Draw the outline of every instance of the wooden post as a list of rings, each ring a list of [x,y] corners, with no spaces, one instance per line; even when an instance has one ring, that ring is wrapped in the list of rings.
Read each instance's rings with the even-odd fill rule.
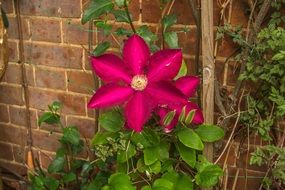
[[[213,49],[214,39],[213,35],[214,30],[213,23],[213,0],[201,0],[201,9],[202,43],[202,53],[203,73],[202,106],[205,119],[205,123],[212,124],[214,120],[214,70],[215,70]],[[210,162],[213,160],[213,148],[212,144],[206,144],[204,151],[204,154]]]

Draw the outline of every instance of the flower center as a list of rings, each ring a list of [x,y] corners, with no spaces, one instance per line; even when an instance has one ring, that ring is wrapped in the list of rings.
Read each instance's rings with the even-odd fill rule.
[[[133,77],[131,82],[131,86],[134,90],[141,91],[145,89],[148,83],[147,77],[144,75],[137,75]]]

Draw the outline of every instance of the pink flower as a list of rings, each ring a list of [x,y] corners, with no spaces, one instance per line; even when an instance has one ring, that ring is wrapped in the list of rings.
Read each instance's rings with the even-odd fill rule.
[[[204,122],[204,120],[202,112],[198,106],[198,105],[189,101],[188,102],[180,104],[169,104],[168,106],[159,108],[157,112],[160,117],[160,124],[163,125],[163,120],[167,113],[173,110],[176,110],[176,113],[173,119],[169,125],[165,126],[164,127],[165,132],[171,132],[176,125],[177,125],[179,117],[184,106],[185,106],[186,110],[185,115],[186,115],[192,110],[196,110],[192,123],[195,124],[200,124]],[[182,77],[175,81],[175,85],[185,96],[189,97],[189,98],[193,96],[199,84],[199,78],[194,76],[184,76],[186,77]]]
[[[97,90],[88,104],[88,108],[104,108],[119,105],[125,103],[124,112],[127,124],[130,128],[138,132],[142,131],[143,126],[150,117],[153,108],[158,105],[173,103],[185,104],[187,101],[186,96],[171,83],[171,81],[177,74],[180,68],[182,61],[182,54],[181,50],[162,50],[150,55],[150,51],[147,45],[143,39],[137,35],[133,35],[125,42],[123,50],[123,60],[112,54],[107,54],[97,57],[91,57],[93,68],[95,72],[106,84]]]

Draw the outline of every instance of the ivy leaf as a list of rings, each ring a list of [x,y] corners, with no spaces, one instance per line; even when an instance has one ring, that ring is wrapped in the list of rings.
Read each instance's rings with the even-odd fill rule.
[[[41,126],[42,123],[46,123],[51,125],[52,124],[58,124],[60,121],[60,116],[58,114],[50,112],[47,112],[42,115],[40,117],[38,121],[38,125]]]
[[[196,184],[202,187],[211,187],[215,186],[218,182],[219,181],[219,177],[223,175],[223,171],[222,170],[219,166],[212,164],[207,166],[206,167],[202,169],[204,170],[198,172],[195,177],[195,180]]]
[[[224,130],[221,128],[215,125],[211,125],[203,124],[205,125],[200,125],[195,131],[200,137],[204,142],[213,142],[219,140],[224,137]]]
[[[124,5],[125,0],[115,0],[115,4],[119,7],[123,7],[125,4]]]
[[[81,20],[82,24],[84,24],[91,20],[91,19],[95,19],[100,17],[100,16],[109,12],[113,9],[114,4],[113,4],[112,0],[92,0],[90,5],[83,13],[82,19]]]
[[[136,154],[136,151],[134,145],[133,146],[130,142],[129,146],[128,146],[126,151],[122,151],[122,150],[118,152],[117,157],[117,161],[121,163],[124,163],[125,162]]]
[[[123,10],[113,10],[112,13],[114,16],[117,22],[121,22],[130,23],[127,13]]]
[[[163,125],[167,126],[168,125],[172,122],[176,113],[176,110],[175,110],[168,112],[164,118],[163,121]]]
[[[183,58],[182,63],[180,69],[177,75],[174,80],[178,80],[176,79],[186,76],[188,71],[186,63],[184,59]]]
[[[177,146],[178,152],[179,152],[182,159],[184,161],[190,166],[193,168],[195,167],[196,161],[196,151],[194,149],[187,147],[181,143],[178,143]]]
[[[181,143],[182,143],[186,146],[190,148],[192,148],[198,150],[203,150],[204,146],[203,143],[200,138],[198,134],[193,130],[189,128],[184,128],[180,130],[179,130],[177,135]]]
[[[155,147],[150,147],[143,150],[144,156],[144,162],[146,165],[150,165],[157,161],[159,158],[159,150],[157,146],[153,146]]]
[[[114,110],[107,112],[101,114],[99,118],[99,122],[102,127],[107,131],[112,132],[116,132],[120,131],[124,124],[124,120],[122,116],[118,111]]]
[[[165,33],[164,34],[164,39],[167,44],[168,44],[169,48],[178,48],[178,37],[176,32],[167,32]]]
[[[132,33],[133,32],[124,28],[118,28],[115,32],[116,35],[122,36],[127,35],[125,36],[130,36]]]
[[[162,19],[163,31],[165,32],[166,30],[177,22],[177,18],[176,15],[172,14],[168,15],[167,15]]]
[[[97,47],[93,50],[92,55],[97,56],[99,56],[103,54],[110,46],[110,42],[106,42],[108,41],[104,42],[103,42],[97,45]]]
[[[69,143],[73,145],[78,145],[80,142],[80,134],[78,130],[75,126],[71,126],[73,127],[67,127],[63,129],[63,135],[61,139],[61,141],[65,143]]]
[[[65,158],[62,156],[58,157],[56,157],[51,163],[48,168],[48,172],[51,173],[55,173],[63,170],[64,168],[65,162]]]
[[[106,37],[107,36],[111,33],[112,27],[112,25],[108,24],[104,21],[100,21],[96,22],[96,27],[103,29],[103,33]]]
[[[158,39],[156,35],[150,31],[149,27],[145,25],[142,26],[137,29],[138,36],[139,34],[146,42],[149,46],[152,46],[154,41],[156,41]]]

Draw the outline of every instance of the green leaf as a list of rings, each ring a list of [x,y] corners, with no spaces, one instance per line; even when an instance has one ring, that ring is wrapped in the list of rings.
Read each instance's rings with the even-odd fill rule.
[[[118,152],[117,157],[117,161],[121,163],[125,162],[136,154],[136,151],[134,145],[133,146],[130,142],[129,146],[128,146],[126,151],[122,151],[122,150]]]
[[[144,156],[144,162],[146,165],[150,165],[157,161],[159,158],[159,150],[157,146],[155,146],[153,147],[146,148],[143,150]]]
[[[76,180],[76,174],[72,172],[70,173],[65,173],[62,178],[62,179],[64,183],[68,183]]]
[[[166,190],[170,190],[173,189],[174,185],[172,182],[166,179],[162,178],[155,180],[154,184],[153,185],[154,188],[161,187],[162,187]]]
[[[60,102],[56,101],[55,101],[50,105],[48,105],[50,111],[52,112],[56,112],[60,110],[62,106],[62,104]]]
[[[114,4],[113,4],[112,0],[92,0],[90,5],[83,13],[82,19],[81,20],[82,24],[84,24],[91,20],[91,19],[95,19],[100,17],[100,16],[109,12],[113,9]]]
[[[187,66],[185,61],[183,58],[182,63],[180,69],[177,75],[174,80],[178,80],[176,79],[186,76],[188,71],[187,68]]]
[[[163,125],[167,126],[168,125],[171,123],[176,113],[176,110],[175,110],[168,112],[164,118],[163,121]]]
[[[3,22],[5,28],[8,28],[9,26],[9,22],[6,14],[4,10],[1,8],[1,14]]]
[[[50,190],[57,190],[58,188],[60,183],[59,182],[59,181],[51,177],[46,177],[44,180],[44,185]]]
[[[145,186],[144,186],[140,189],[143,190],[151,190],[153,189],[149,186],[147,185]]]
[[[178,143],[177,146],[177,148],[179,152],[182,159],[183,160],[190,166],[193,168],[195,167],[196,161],[196,151],[193,149],[186,146],[181,143]]]
[[[128,30],[124,28],[118,28],[115,32],[116,35],[124,36],[124,35],[128,36],[132,34],[132,31]]]
[[[69,143],[74,145],[78,145],[80,142],[80,134],[77,128],[73,126],[71,127],[67,127],[63,129],[63,135],[61,139],[62,142]]]
[[[104,42],[103,42],[97,45],[95,49],[93,50],[92,55],[97,56],[99,56],[103,54],[110,46],[110,42],[106,42],[108,41]]]
[[[164,34],[164,39],[167,44],[168,44],[169,48],[178,48],[178,36],[176,32],[167,32],[165,33]]]
[[[215,125],[211,125],[203,124],[205,125],[200,125],[195,131],[200,137],[204,142],[213,142],[219,140],[224,137],[224,130],[221,128]]]
[[[58,114],[50,112],[47,112],[42,115],[40,117],[38,121],[38,125],[41,126],[42,123],[46,123],[51,125],[54,124],[58,124],[60,121],[60,116]]]
[[[177,22],[177,18],[176,15],[172,14],[168,15],[167,15],[162,19],[163,31],[167,31],[166,30]]]
[[[92,139],[91,143],[93,146],[98,145],[109,143],[108,142],[107,138],[114,138],[118,135],[117,134],[110,132],[97,132],[95,136]]]
[[[218,182],[219,181],[219,177],[223,175],[223,171],[219,166],[211,164],[211,165],[206,166],[204,169],[196,174],[195,179],[196,184],[202,187],[211,187],[215,186]]]
[[[124,1],[126,0],[115,0],[115,4],[119,7],[123,7],[124,5]]]
[[[191,110],[187,115],[185,121],[186,125],[187,125],[191,124],[195,115],[196,111],[195,109]]]
[[[55,173],[63,170],[64,168],[65,162],[65,158],[63,157],[56,157],[51,163],[48,168],[48,172],[51,173]]]
[[[161,162],[159,161],[157,161],[151,165],[147,166],[146,165],[147,169],[146,170],[150,173],[158,174],[161,170]]]
[[[175,188],[173,189],[178,190],[193,190],[194,187],[193,184],[191,177],[187,175],[182,174],[178,179],[175,185]]]
[[[96,23],[96,27],[99,28],[103,29],[103,33],[106,37],[107,36],[111,33],[112,27],[112,25],[106,23],[106,21],[97,21]]]
[[[204,146],[203,143],[197,133],[195,133],[195,131],[189,128],[184,128],[180,130],[179,130],[177,135],[181,143],[182,142],[185,146],[198,150],[203,150]]]
[[[117,111],[115,110],[111,110],[113,111],[106,112],[101,114],[99,118],[99,122],[102,127],[107,131],[112,132],[116,132],[120,131],[124,124],[124,120],[122,115]]]
[[[110,185],[111,189],[118,190],[135,190],[135,188],[132,184],[130,180],[130,178],[127,174],[121,173],[116,173],[112,175],[111,175],[108,181],[109,181],[109,187]]]
[[[140,133],[136,133],[132,136],[132,140],[135,144],[139,144],[143,145],[144,148],[157,145],[160,141],[159,136],[154,131],[149,129],[150,128],[146,128]]]
[[[121,22],[130,23],[127,13],[123,10],[113,10],[112,13],[114,16],[117,22]]]
[[[149,46],[153,45],[154,44],[152,43],[158,39],[156,35],[153,33],[151,31],[147,25],[142,25],[144,26],[140,26],[137,30],[138,35],[140,35],[146,42]]]
[[[163,143],[163,141],[158,145],[159,159],[160,161],[164,161],[168,159],[169,157],[169,143],[164,141]]]

